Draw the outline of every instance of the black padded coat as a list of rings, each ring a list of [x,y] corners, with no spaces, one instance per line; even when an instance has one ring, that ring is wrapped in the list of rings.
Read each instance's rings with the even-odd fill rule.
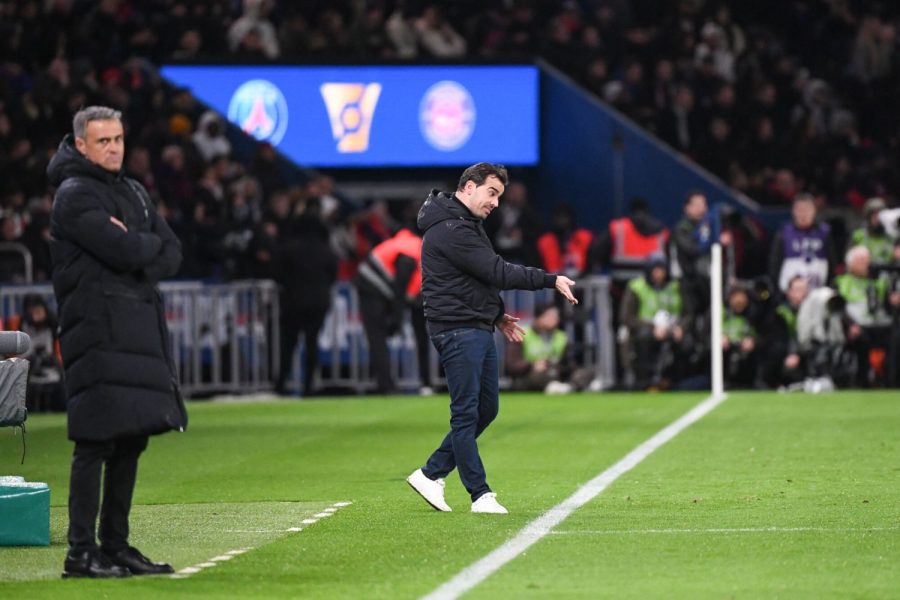
[[[69,438],[76,441],[102,441],[135,435],[149,435],[186,428],[187,416],[169,350],[169,338],[158,280],[175,274],[182,260],[179,240],[158,213],[144,187],[120,173],[112,173],[87,160],[75,149],[71,134],[64,139],[48,168],[49,180],[58,187],[51,216],[51,245],[53,287],[59,306],[60,340],[66,383]],[[112,215],[127,225],[127,232],[109,221]]]

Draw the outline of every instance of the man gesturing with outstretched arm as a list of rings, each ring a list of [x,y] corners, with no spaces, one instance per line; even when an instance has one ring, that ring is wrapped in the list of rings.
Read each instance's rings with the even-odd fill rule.
[[[458,468],[461,481],[472,498],[472,512],[503,514],[509,512],[496,500],[496,495],[487,484],[485,471],[475,440],[497,416],[499,405],[499,377],[497,352],[493,338],[494,327],[498,328],[510,342],[522,342],[524,331],[517,319],[505,313],[500,291],[506,289],[534,290],[555,287],[571,303],[577,302],[571,291],[574,280],[538,269],[508,263],[495,253],[481,222],[496,208],[508,182],[507,170],[501,165],[478,163],[463,171],[456,193],[432,192],[419,212],[418,225],[423,234],[422,257],[422,289],[428,333],[440,356],[450,394],[451,430],[425,464],[407,478],[408,484],[438,511],[451,512],[444,498],[444,479],[454,468]]]

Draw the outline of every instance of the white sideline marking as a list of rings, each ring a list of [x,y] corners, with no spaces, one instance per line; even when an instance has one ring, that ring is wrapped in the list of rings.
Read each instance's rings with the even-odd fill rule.
[[[568,498],[529,523],[515,536],[479,560],[473,563],[423,598],[423,600],[454,600],[475,587],[548,534],[560,523],[599,494],[622,475],[631,470],[661,446],[714,409],[726,399],[727,395],[713,396],[707,398],[634,449],[618,462],[586,483]]]
[[[550,531],[550,535],[617,535],[640,534],[682,534],[705,533],[767,533],[771,532],[780,533],[803,532],[870,532],[899,530],[900,526],[886,527],[839,528],[821,527],[771,527],[749,528],[733,528],[661,529],[619,530]]]
[[[205,569],[213,567],[222,562],[228,561],[255,548],[253,547],[246,547],[230,550],[224,553],[192,566],[185,567],[168,577],[175,579],[184,579]],[[353,502],[346,501],[342,502],[338,502],[313,516],[318,517],[301,520],[303,524],[308,525],[315,523],[321,518],[331,516],[339,509],[351,505]],[[269,530],[226,530],[226,532],[265,533],[293,533],[302,531],[304,527],[291,527],[287,529]]]

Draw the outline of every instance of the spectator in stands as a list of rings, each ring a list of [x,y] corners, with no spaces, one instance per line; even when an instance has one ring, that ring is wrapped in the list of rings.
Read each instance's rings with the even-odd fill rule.
[[[28,352],[20,357],[29,360],[28,389],[26,394],[29,411],[65,411],[65,393],[62,376],[62,367],[57,352],[57,319],[41,296],[29,293],[23,300],[23,314],[18,329],[30,336],[30,347]]]
[[[224,134],[224,127],[218,114],[214,111],[208,110],[201,115],[196,130],[192,136],[193,142],[204,161],[208,162],[217,157],[231,155],[231,145]]]
[[[692,151],[700,138],[701,125],[698,113],[695,107],[695,96],[693,90],[686,84],[680,84],[675,88],[675,92],[671,107],[660,115],[657,126],[657,130],[661,138],[675,149],[688,154]]]
[[[865,221],[863,226],[853,231],[850,242],[850,246],[863,246],[867,248],[872,263],[882,265],[897,262],[894,255],[895,241],[889,237],[881,220],[880,215],[887,207],[883,199],[879,198],[871,198],[865,202],[863,213]]]
[[[698,190],[692,190],[687,193],[683,205],[683,217],[676,225],[673,231],[670,246],[670,260],[672,276],[681,279],[688,308],[694,314],[700,314],[709,306],[710,255],[711,247],[715,240],[715,232],[718,227],[708,209],[707,199],[704,193]],[[731,243],[731,234],[723,231],[719,236],[719,241],[723,246]]]
[[[608,230],[597,236],[591,249],[591,262],[609,266],[611,277],[623,285],[636,277],[640,277],[651,262],[665,258],[669,234],[668,229],[657,219],[650,214],[649,205],[645,199],[637,197],[630,201],[627,215],[609,222]]]
[[[786,291],[788,282],[797,275],[806,277],[811,290],[828,284],[833,276],[836,262],[834,249],[828,224],[816,222],[817,210],[814,197],[809,194],[800,194],[794,200],[792,207],[792,221],[784,225],[773,239],[770,255],[769,272],[771,279],[782,293]]]
[[[723,266],[726,278],[749,280],[766,275],[768,266],[768,236],[764,226],[757,218],[730,205],[721,205],[720,210],[721,230],[720,241],[724,238],[728,243],[723,245]]]
[[[0,250],[0,281],[16,283],[25,283],[28,275],[25,254],[21,251],[25,246],[12,246],[21,243],[22,226],[20,216],[11,211],[6,211],[0,219],[0,242],[3,246]]]
[[[701,42],[696,45],[695,62],[699,66],[707,59],[711,60],[718,77],[727,82],[733,81],[735,77],[734,67],[735,63],[735,56],[730,47],[724,31],[719,25],[713,22],[706,22],[701,31]]]
[[[706,133],[697,146],[696,155],[697,161],[721,179],[727,179],[734,160],[734,143],[730,124],[724,117],[714,116],[709,120]]]
[[[855,43],[853,48],[850,68],[851,72],[860,83],[867,84],[881,80],[890,75],[895,51],[896,35],[893,25],[885,24],[876,14],[869,14],[862,18]]]
[[[623,330],[620,334],[620,351],[627,387],[640,390],[651,388],[657,389],[670,387],[679,367],[677,361],[683,355],[682,346],[685,342],[687,316],[679,280],[670,278],[665,260],[657,259],[649,264],[644,274],[629,281],[621,303],[619,321]]]
[[[32,262],[32,280],[36,282],[45,281],[49,278],[51,271],[51,261],[49,243],[51,239],[50,228],[50,218],[52,207],[52,198],[49,194],[33,197],[29,202],[27,208],[26,226],[20,240],[28,249],[31,254]]]
[[[769,320],[769,324],[765,328],[764,350],[762,364],[764,382],[773,387],[786,386],[802,381],[805,377],[805,365],[799,344],[797,332],[797,317],[799,309],[809,292],[807,280],[799,274],[791,279],[785,294],[785,301],[778,306]]]
[[[525,327],[525,332],[522,344],[508,344],[505,367],[507,374],[513,378],[513,389],[527,391],[543,391],[547,393],[567,393],[575,389],[583,389],[590,382],[591,376],[589,370],[582,368],[573,368],[571,358],[567,350],[568,336],[560,327],[561,321],[559,308],[554,303],[537,303],[534,309],[534,317],[531,324]]]
[[[361,56],[368,56],[378,59],[390,59],[396,57],[396,52],[387,33],[386,22],[385,5],[381,2],[366,2],[361,14],[352,27],[350,37],[356,48],[356,55]]]
[[[588,253],[593,240],[593,233],[585,228],[577,227],[573,210],[566,204],[557,204],[554,210],[551,230],[544,233],[538,238],[537,245],[542,261],[542,268],[548,272],[561,273],[573,278],[583,273],[588,265]]]
[[[282,395],[291,394],[294,390],[288,387],[293,369],[294,357],[299,335],[304,334],[303,365],[301,392],[303,396],[311,396],[319,358],[318,337],[331,304],[332,286],[335,282],[337,271],[337,260],[328,243],[328,230],[321,219],[318,202],[310,201],[291,229],[294,234],[278,239],[276,263],[281,293],[281,339],[280,362],[275,388],[276,392]]]
[[[353,53],[354,45],[351,32],[347,29],[342,12],[335,8],[326,8],[320,12],[315,29],[310,32],[307,41],[309,52],[315,56],[321,56],[333,60],[350,57]]]
[[[268,59],[277,59],[280,54],[280,47],[276,31],[268,16],[273,6],[271,0],[243,0],[243,15],[233,22],[228,30],[228,42],[231,52],[245,58]]]
[[[391,369],[390,356],[387,339],[399,332],[405,312],[409,308],[414,327],[419,359],[419,367],[423,388],[428,386],[427,336],[425,327],[421,296],[421,256],[422,238],[405,226],[393,236],[375,246],[360,265],[354,281],[359,295],[359,308],[369,348],[369,363],[376,382],[376,393],[383,394],[397,393],[397,388]]]
[[[725,379],[727,384],[738,387],[749,387],[755,383],[757,374],[758,334],[750,319],[750,296],[748,290],[740,285],[735,285],[728,291],[722,325],[722,348],[724,353]]]
[[[411,6],[412,2],[401,1],[396,2],[395,9],[388,18],[386,22],[386,33],[395,49],[396,55],[399,59],[408,60],[416,58],[419,52],[419,38],[415,23],[416,15]]]
[[[262,142],[257,144],[256,149],[256,154],[252,164],[250,170],[259,181],[266,198],[269,198],[275,191],[286,189],[288,185],[278,161],[278,156],[274,146],[267,142]]]
[[[445,19],[440,5],[436,3],[425,5],[420,17],[414,23],[420,46],[431,58],[443,59],[462,58],[466,53],[467,42]]]

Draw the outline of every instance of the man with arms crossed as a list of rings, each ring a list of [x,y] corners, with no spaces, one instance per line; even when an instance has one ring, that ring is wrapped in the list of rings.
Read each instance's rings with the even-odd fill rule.
[[[450,393],[451,430],[423,467],[412,473],[406,480],[434,509],[445,512],[451,511],[444,498],[444,478],[457,466],[461,480],[472,499],[472,512],[503,514],[508,512],[497,500],[488,483],[475,440],[496,417],[499,405],[498,360],[492,332],[497,326],[509,342],[522,342],[524,331],[515,318],[505,313],[499,290],[556,288],[571,304],[577,302],[571,291],[574,281],[564,276],[547,273],[543,270],[508,263],[495,253],[481,223],[496,208],[508,182],[507,171],[502,165],[479,163],[463,171],[456,193],[442,193],[434,189],[418,214],[418,226],[423,232],[422,261],[424,307],[429,335],[440,356]]]
[[[187,417],[168,350],[169,340],[158,280],[176,274],[181,261],[180,243],[155,208],[146,190],[136,181],[123,175],[124,135],[120,112],[96,105],[79,111],[73,119],[73,134],[64,137],[47,170],[51,182],[58,187],[51,217],[53,284],[59,307],[60,341],[65,373],[69,437],[75,444],[71,466],[68,541],[63,577],[121,577],[174,572],[169,564],[152,562],[128,543],[129,518],[139,456],[147,446],[149,435],[186,428]]]

